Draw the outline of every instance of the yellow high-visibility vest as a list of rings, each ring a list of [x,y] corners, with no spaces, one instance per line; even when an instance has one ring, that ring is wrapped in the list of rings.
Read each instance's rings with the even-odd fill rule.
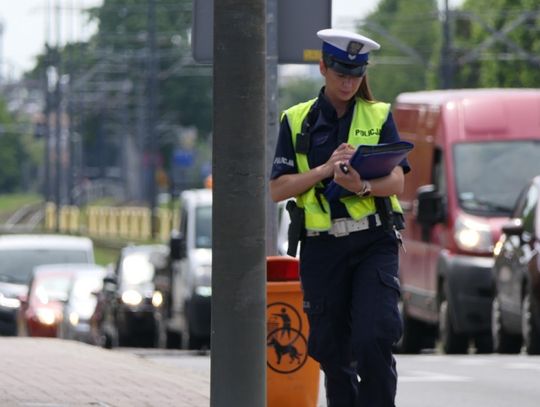
[[[390,104],[379,102],[371,102],[357,97],[348,136],[348,143],[356,147],[361,144],[368,145],[378,144],[382,127],[388,116],[390,108]],[[305,226],[307,230],[322,231],[330,230],[331,225],[330,206],[323,194],[318,193],[317,189],[323,188],[322,183],[318,183],[306,192],[296,197],[297,205],[305,210]],[[297,136],[302,130],[302,125],[317,97],[306,102],[295,105],[283,112],[282,118],[286,116],[291,132],[293,146],[295,150],[296,161],[299,172],[303,173],[310,170],[307,155],[296,150],[296,142]],[[352,195],[340,199],[345,206],[351,218],[357,220],[377,212],[373,196],[363,197]],[[394,212],[402,213],[402,209],[396,196],[392,194],[390,198]]]

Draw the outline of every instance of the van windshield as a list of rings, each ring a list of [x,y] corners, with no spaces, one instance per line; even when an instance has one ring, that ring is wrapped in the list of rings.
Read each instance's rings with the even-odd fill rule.
[[[509,216],[516,200],[521,190],[533,176],[540,174],[540,140],[507,141],[468,143],[459,143],[454,146],[455,171],[457,192],[460,206],[464,211],[483,216]]]
[[[89,263],[87,252],[82,250],[57,250],[40,249],[10,250],[0,250],[0,281],[22,284],[27,284],[33,269],[36,265],[62,263]]]
[[[196,248],[212,248],[212,206],[201,206],[196,208],[195,225],[195,244]]]

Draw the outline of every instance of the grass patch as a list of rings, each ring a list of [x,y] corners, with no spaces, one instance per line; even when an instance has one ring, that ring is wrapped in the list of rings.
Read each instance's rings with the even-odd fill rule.
[[[13,212],[27,204],[34,204],[43,201],[42,195],[36,194],[24,194],[0,194],[0,212]]]
[[[95,262],[100,265],[105,266],[110,263],[115,263],[119,257],[120,251],[119,249],[112,248],[101,246],[95,244],[94,247]]]

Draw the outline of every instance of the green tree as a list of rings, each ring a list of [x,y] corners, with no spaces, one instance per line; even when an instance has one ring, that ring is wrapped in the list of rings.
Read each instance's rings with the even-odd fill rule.
[[[538,28],[540,21],[540,13],[537,0],[466,0],[456,17],[455,34],[455,42],[457,65],[455,81],[456,87],[538,87],[540,83],[540,32]]]
[[[64,103],[72,103],[69,108],[73,109],[72,124],[83,137],[85,165],[94,167],[119,166],[123,138],[127,133],[137,144],[142,151],[149,145],[147,131],[149,52],[148,40],[149,28],[149,0],[104,0],[101,6],[87,10],[89,20],[97,25],[97,33],[86,42],[70,44],[59,50],[54,49],[40,56],[35,69],[27,75],[33,78],[44,78],[47,66],[56,64],[55,53],[59,52],[62,74],[69,75],[69,86],[64,95]],[[212,80],[210,67],[194,64],[191,55],[191,42],[192,0],[155,0],[155,14],[157,89],[156,129],[163,165],[168,168],[180,129],[186,127],[196,127],[200,138],[207,139],[212,131]]]
[[[432,59],[433,54],[437,51],[440,40],[440,26],[436,0],[382,0],[375,11],[359,24],[358,32],[366,34],[381,44],[381,49],[371,53],[370,60],[373,70],[368,69],[368,75],[371,87],[377,99],[391,101],[401,92],[408,91],[422,90],[428,88],[428,76],[435,68]]]
[[[13,116],[8,112],[4,101],[0,98],[0,161],[2,164],[2,171],[0,171],[0,193],[10,193],[20,191],[22,187],[23,169],[21,164],[28,163],[29,159],[29,155],[23,141],[23,135],[17,130],[19,127],[17,122]]]
[[[184,126],[195,126],[204,134],[208,134],[212,127],[212,82],[209,68],[191,64],[191,46],[190,41],[192,14],[192,0],[155,0],[156,30],[156,55],[158,59],[158,78],[159,120]],[[102,6],[91,11],[91,18],[98,22],[98,32],[94,39],[97,49],[105,53],[105,57],[125,64],[125,71],[116,74],[111,71],[107,76],[111,79],[125,80],[127,74],[134,86],[141,86],[145,84],[148,66],[148,55],[147,38],[149,26],[148,15],[148,1],[132,0],[105,0]]]
[[[323,83],[322,79],[299,78],[295,78],[282,83],[279,89],[278,96],[279,111],[280,112],[298,103],[303,102],[316,97]]]

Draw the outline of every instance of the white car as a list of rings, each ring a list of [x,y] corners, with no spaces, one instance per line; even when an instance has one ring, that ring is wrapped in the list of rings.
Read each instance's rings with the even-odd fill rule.
[[[170,301],[168,305],[170,317],[166,324],[168,346],[173,347],[181,346],[193,349],[199,349],[210,346],[210,315],[212,288],[211,280],[212,266],[212,189],[206,189],[184,190],[180,197],[181,214],[180,219],[180,231],[171,238],[171,248],[172,272]]]
[[[48,269],[52,271],[59,270],[66,270],[72,273],[72,276],[63,311],[63,317],[59,327],[58,338],[74,340],[93,344],[93,340],[91,330],[91,319],[95,311],[97,303],[97,296],[103,285],[103,280],[106,275],[107,268],[96,264],[80,264],[68,264],[48,265],[38,266],[42,269]]]
[[[43,264],[72,263],[94,263],[94,251],[92,241],[88,238],[63,235],[43,234],[36,235],[26,234],[0,235],[0,335],[17,335],[17,316],[21,301],[27,294],[28,286],[34,267]]]

